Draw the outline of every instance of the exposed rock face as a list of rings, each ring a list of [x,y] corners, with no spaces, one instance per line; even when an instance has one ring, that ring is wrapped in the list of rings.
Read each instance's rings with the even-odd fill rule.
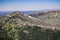
[[[30,16],[26,14],[24,14],[18,11],[17,11],[13,12],[13,13],[8,15],[4,18],[5,20],[5,22],[9,22],[16,23],[22,25],[40,25],[41,21],[41,20]]]

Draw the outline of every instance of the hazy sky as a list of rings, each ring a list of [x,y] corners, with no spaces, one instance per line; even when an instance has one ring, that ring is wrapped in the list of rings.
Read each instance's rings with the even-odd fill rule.
[[[14,11],[18,10],[22,11],[23,10],[35,10],[48,9],[60,9],[60,0],[0,0],[0,10],[4,11],[8,10],[6,11],[10,10]]]

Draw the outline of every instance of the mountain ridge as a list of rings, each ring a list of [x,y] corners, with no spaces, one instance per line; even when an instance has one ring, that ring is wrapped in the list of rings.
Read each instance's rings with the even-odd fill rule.
[[[44,19],[42,19],[43,17],[41,17],[41,16],[44,16],[45,17],[46,15],[45,14],[42,14],[42,15],[39,12],[36,15],[39,13],[40,14],[40,16],[37,16],[42,18],[37,18],[37,17],[34,17],[34,16],[32,17],[31,15],[28,15],[28,14],[24,14],[22,12],[19,12],[19,11],[15,11],[14,12],[6,16],[4,16],[4,18],[1,19],[0,22],[4,23],[4,25],[8,24],[8,23],[16,24],[18,26],[30,25],[30,26],[34,26],[35,25],[35,26],[38,26],[43,28],[46,28],[46,29],[52,29],[52,30],[55,30],[57,28],[57,29],[60,28],[60,27],[57,27],[44,22],[44,20],[47,20],[45,18]],[[46,12],[46,14],[50,15],[50,13],[49,14]],[[45,13],[45,12],[42,12]],[[60,13],[59,14],[60,14]],[[44,15],[45,15],[45,16]]]

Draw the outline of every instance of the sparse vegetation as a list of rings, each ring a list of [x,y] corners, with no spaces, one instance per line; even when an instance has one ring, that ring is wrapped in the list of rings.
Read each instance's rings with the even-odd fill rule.
[[[17,40],[15,39],[20,40],[60,40],[60,31],[54,30],[55,31],[47,29],[42,29],[41,27],[35,26],[26,26],[28,25],[19,27],[15,25],[16,26],[13,26],[14,24],[11,25],[9,24],[7,25],[3,27],[2,27],[0,31],[1,31],[0,34],[0,39],[3,38],[1,39],[6,39],[2,36],[5,36],[7,39],[8,40],[12,39],[10,40]],[[2,32],[3,30],[3,34]],[[9,25],[11,26],[8,26]]]

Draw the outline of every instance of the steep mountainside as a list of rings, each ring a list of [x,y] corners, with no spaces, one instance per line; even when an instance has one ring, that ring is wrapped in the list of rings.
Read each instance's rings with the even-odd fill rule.
[[[60,27],[60,20],[59,22],[60,18],[60,11],[58,10],[54,11],[41,12],[31,14],[30,16],[41,19],[44,23],[50,25],[58,27]]]

